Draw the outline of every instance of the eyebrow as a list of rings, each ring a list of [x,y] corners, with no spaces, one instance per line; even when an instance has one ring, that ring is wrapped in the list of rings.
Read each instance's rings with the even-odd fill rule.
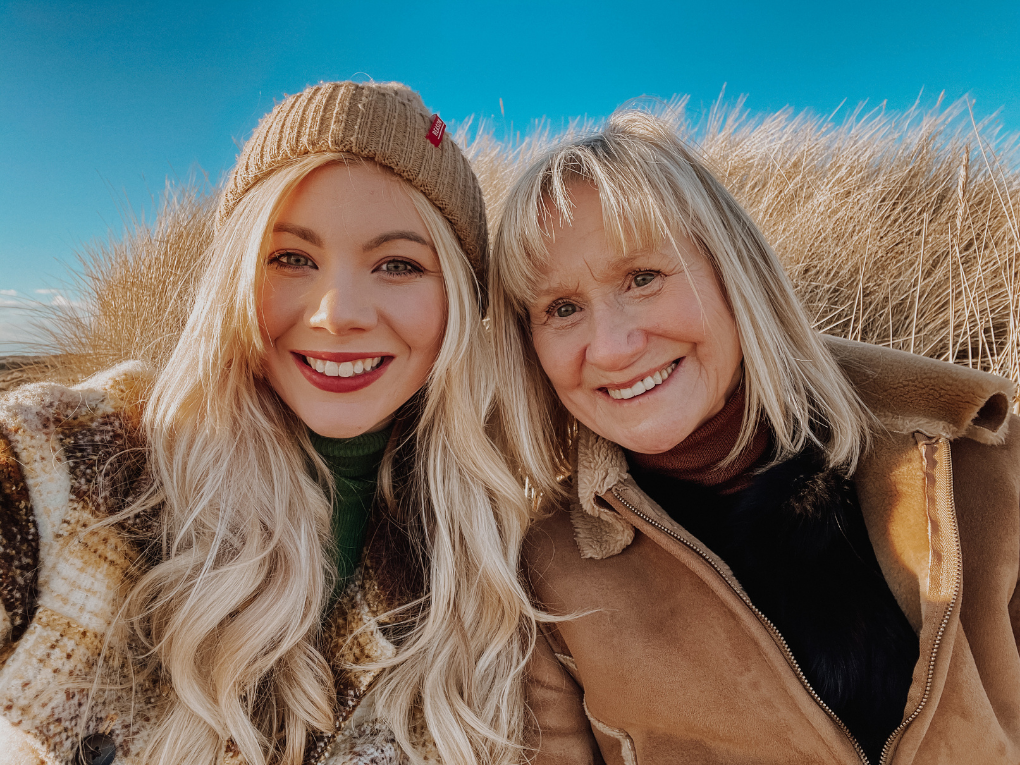
[[[538,290],[534,290],[528,300],[529,305],[529,309],[534,307],[538,304],[543,303],[551,299],[555,296],[562,296],[571,294],[577,289],[576,285],[572,287],[565,285],[548,285]]]
[[[392,241],[404,240],[423,245],[434,251],[434,246],[416,232],[408,230],[398,230],[384,233],[372,239],[364,245],[363,250],[367,252],[378,248]],[[324,243],[317,233],[308,228],[290,223],[282,222],[274,225],[273,231],[292,234],[318,247],[323,247]]]
[[[363,251],[370,251],[392,241],[403,240],[410,241],[427,247],[434,252],[435,250],[434,246],[416,232],[408,230],[399,230],[384,233],[372,239],[364,245]]]
[[[613,274],[631,267],[642,259],[648,253],[643,250],[637,250],[613,256],[608,268],[602,270],[602,274],[595,278],[605,278],[605,274]],[[577,281],[572,284],[566,283],[547,284],[537,289],[533,290],[531,300],[535,302],[542,302],[554,296],[559,296],[569,294],[577,290]]]
[[[283,222],[284,223],[276,223],[273,228],[274,233],[279,232],[288,233],[298,237],[316,246],[323,247],[323,242],[317,233],[310,229],[300,226]]]

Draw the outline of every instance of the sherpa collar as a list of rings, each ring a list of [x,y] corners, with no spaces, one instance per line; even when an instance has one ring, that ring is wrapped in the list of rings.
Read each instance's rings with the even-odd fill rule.
[[[852,383],[865,404],[889,431],[899,433],[922,433],[951,440],[966,438],[989,444],[999,444],[1005,440],[1011,403],[1015,395],[1015,385],[1002,377],[904,352],[824,335],[826,345]],[[571,514],[575,535],[582,557],[599,559],[618,554],[633,541],[634,529],[601,497],[629,478],[627,462],[621,447],[578,424],[576,466],[576,497]]]

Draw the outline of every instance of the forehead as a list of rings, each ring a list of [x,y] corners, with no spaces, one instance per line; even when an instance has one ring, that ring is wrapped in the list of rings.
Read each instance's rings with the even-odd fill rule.
[[[370,161],[353,163],[333,163],[315,169],[299,182],[280,208],[275,220],[299,223],[304,226],[327,229],[339,227],[350,230],[397,226],[424,230],[424,225],[406,190],[403,181],[387,170]]]
[[[676,259],[675,249],[666,243],[666,237],[641,236],[640,232],[622,222],[610,220],[608,226],[599,191],[589,184],[580,184],[571,190],[568,209],[565,213],[547,202],[541,215],[545,254],[537,264],[545,284],[536,285],[540,293],[559,284],[574,281],[615,279],[621,272],[628,271],[639,263],[648,264],[650,260]]]

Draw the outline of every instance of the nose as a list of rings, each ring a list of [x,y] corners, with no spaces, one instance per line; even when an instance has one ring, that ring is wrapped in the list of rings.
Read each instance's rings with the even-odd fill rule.
[[[591,313],[590,333],[585,353],[586,362],[601,370],[608,371],[618,371],[626,368],[641,356],[647,344],[647,335],[622,307],[610,304],[593,307]]]
[[[378,322],[377,308],[373,300],[371,290],[359,288],[353,280],[345,279],[331,285],[321,294],[314,312],[309,318],[309,325],[314,328],[322,328],[335,335],[355,331],[372,329]]]

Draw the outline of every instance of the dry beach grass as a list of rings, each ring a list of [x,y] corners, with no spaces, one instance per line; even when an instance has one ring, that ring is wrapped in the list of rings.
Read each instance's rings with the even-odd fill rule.
[[[1020,382],[1020,163],[1015,140],[1001,137],[992,122],[975,122],[966,101],[898,114],[858,109],[842,120],[788,111],[755,116],[740,104],[716,107],[692,121],[684,98],[650,106],[673,122],[753,216],[777,250],[819,330],[992,371]],[[18,381],[42,375],[74,380],[125,358],[142,358],[157,365],[169,354],[187,314],[211,228],[215,200],[190,186],[171,188],[152,225],[136,224],[121,238],[97,243],[84,252],[78,284],[85,308],[58,309],[43,318],[51,331],[48,351],[61,359],[18,368]],[[525,136],[500,141],[484,127],[460,131],[459,140],[469,149],[495,219],[514,170],[530,161],[559,137],[548,126],[538,125]],[[567,132],[587,129],[582,123],[572,123]],[[0,368],[0,389],[7,386]]]
[[[742,126],[739,114],[719,115],[703,146],[720,176],[752,214],[776,248],[819,330],[989,370],[1020,381],[1020,237],[1018,233],[1020,183],[1014,145],[996,141],[986,126],[972,124],[965,102],[941,111],[887,117],[880,114],[859,116],[837,126],[817,118],[783,115]]]

